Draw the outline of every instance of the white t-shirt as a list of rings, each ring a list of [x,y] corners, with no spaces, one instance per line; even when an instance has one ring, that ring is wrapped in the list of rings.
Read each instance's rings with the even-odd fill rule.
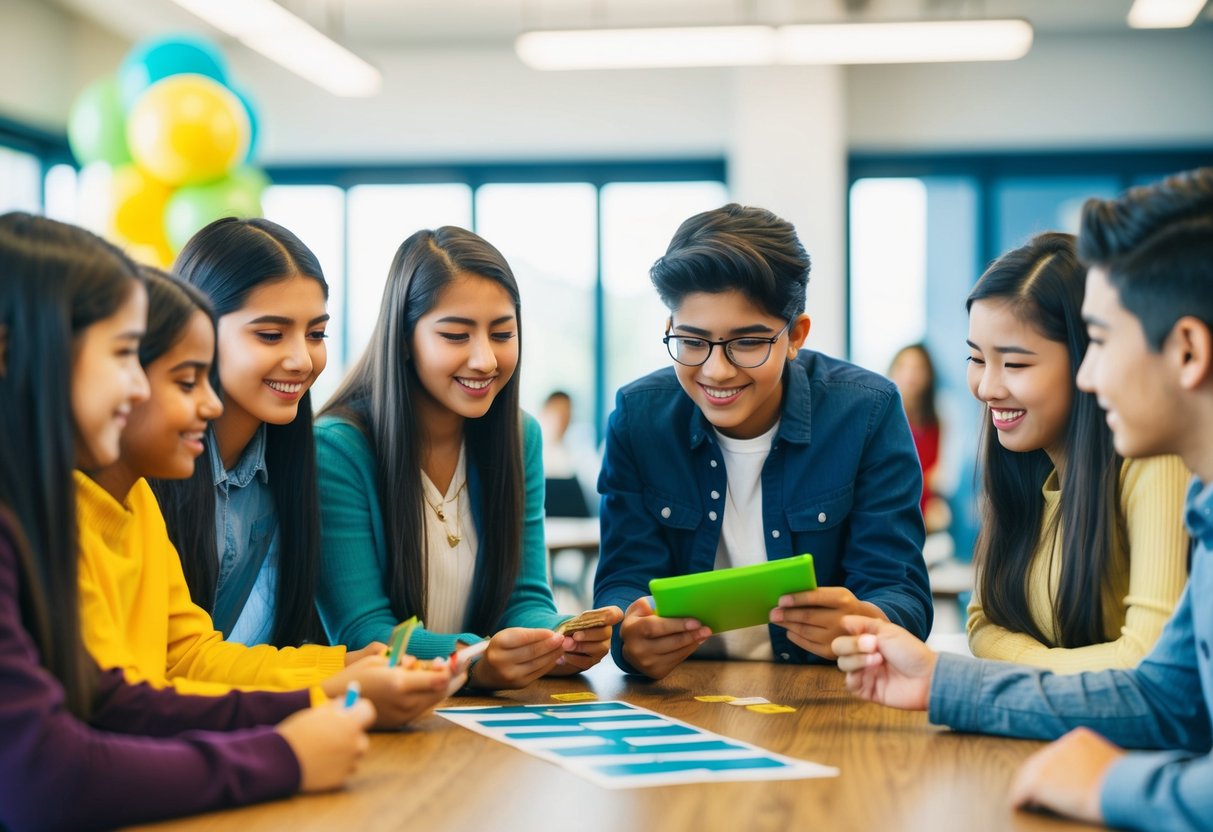
[[[427,630],[440,633],[461,633],[471,593],[477,550],[477,538],[467,489],[465,448],[461,448],[456,470],[445,494],[441,494],[423,470],[422,481],[424,498],[428,504],[425,508],[427,608],[424,624]],[[442,510],[445,520],[439,520],[435,505]],[[449,541],[452,537],[460,538],[453,547]]]
[[[724,511],[714,570],[767,562],[763,517],[761,473],[779,426],[777,422],[770,430],[753,439],[735,439],[714,431],[722,453],[727,479]],[[764,624],[713,635],[695,654],[704,658],[725,658],[758,661],[774,661],[768,627]]]

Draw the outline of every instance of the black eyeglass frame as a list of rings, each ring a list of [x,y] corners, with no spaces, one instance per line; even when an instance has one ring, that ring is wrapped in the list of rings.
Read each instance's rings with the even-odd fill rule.
[[[769,360],[773,346],[790,328],[796,318],[788,321],[781,330],[771,337],[765,338],[752,335],[744,335],[733,338],[714,341],[697,336],[672,335],[668,329],[662,340],[671,358],[682,366],[697,367],[707,363],[711,356],[712,350],[717,346],[721,346],[727,358],[733,365],[743,369],[753,369],[761,366]],[[739,341],[763,341],[767,343],[767,351],[761,360],[756,363],[744,364],[737,361],[732,354],[732,345]],[[691,363],[679,359],[675,352],[678,345],[670,343],[683,340],[702,341],[708,345],[708,350],[702,361]]]

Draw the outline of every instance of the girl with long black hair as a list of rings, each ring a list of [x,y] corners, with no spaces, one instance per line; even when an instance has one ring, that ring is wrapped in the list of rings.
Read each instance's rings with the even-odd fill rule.
[[[127,683],[119,669],[101,672],[83,647],[78,614],[74,468],[101,468],[117,459],[120,433],[133,407],[148,396],[148,385],[136,355],[146,322],[147,296],[134,264],[115,248],[80,229],[24,213],[0,215],[0,738],[0,827],[15,829],[112,827],[254,802],[341,785],[366,747],[364,729],[375,715],[369,702],[349,711],[331,707],[310,709],[307,691],[194,697]]]
[[[401,244],[390,267],[379,317],[367,350],[323,412],[316,429],[322,494],[323,562],[319,590],[320,612],[332,640],[350,643],[387,639],[396,621],[417,614],[428,627],[413,632],[408,649],[420,658],[448,654],[458,645],[491,637],[484,659],[471,667],[471,683],[482,688],[518,688],[545,674],[574,673],[594,665],[608,650],[611,626],[623,616],[617,606],[603,609],[594,627],[566,637],[552,631],[566,616],[557,615],[549,584],[543,533],[543,474],[539,424],[520,410],[518,369],[522,326],[518,287],[509,265],[495,247],[469,231],[449,226],[415,233]]]
[[[1112,434],[1093,394],[1077,390],[1075,379],[1089,340],[1081,314],[1086,269],[1077,260],[1073,235],[1047,232],[994,261],[969,294],[969,388],[986,405],[980,464],[983,475],[982,524],[975,553],[979,579],[967,626],[974,655],[1042,666],[1062,672],[1136,666],[1157,640],[1186,582],[1188,541],[1180,519],[1190,473],[1176,456],[1124,461],[1114,450]]]

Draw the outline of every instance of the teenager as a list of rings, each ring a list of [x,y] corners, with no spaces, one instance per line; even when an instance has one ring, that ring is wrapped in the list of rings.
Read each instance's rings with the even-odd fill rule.
[[[1061,672],[1135,666],[1152,648],[1177,603],[1187,577],[1188,540],[1180,517],[1190,473],[1176,456],[1126,461],[1114,450],[1113,436],[1093,394],[1076,389],[1075,378],[1089,339],[1081,315],[1086,269],[1078,262],[1072,234],[1045,233],[994,261],[969,294],[968,383],[973,395],[986,406],[979,468],[983,471],[982,524],[974,555],[978,578],[967,625],[973,655],[1046,667]]]
[[[331,639],[355,643],[387,639],[397,621],[416,615],[426,624],[411,635],[409,651],[422,658],[450,653],[458,645],[490,639],[484,658],[470,668],[470,683],[481,688],[518,688],[545,674],[563,675],[587,669],[604,657],[619,609],[597,610],[595,626],[565,637],[552,630],[567,617],[557,613],[548,581],[543,529],[544,477],[539,424],[518,407],[522,321],[518,287],[510,267],[497,249],[474,233],[450,226],[416,232],[400,245],[388,273],[380,314],[366,352],[324,410],[317,427],[323,530],[323,565],[319,593],[321,614]]]
[[[1183,517],[1194,542],[1190,579],[1176,611],[1153,651],[1136,668],[1068,675],[954,655],[936,654],[900,627],[873,618],[849,617],[843,623],[849,633],[833,643],[849,689],[864,698],[897,707],[928,710],[931,721],[962,730],[1044,739],[1066,736],[1031,757],[1019,771],[1011,791],[1016,806],[1045,808],[1081,820],[1143,830],[1208,830],[1213,816],[1213,658],[1213,606],[1205,601],[1213,591],[1213,168],[1203,168],[1134,190],[1113,201],[1090,200],[1084,208],[1078,249],[1089,269],[1083,311],[1091,343],[1078,375],[1079,387],[1096,395],[1114,435],[1116,451],[1127,458],[1177,453],[1194,473]]]
[[[691,655],[800,663],[833,661],[832,641],[845,614],[861,613],[892,621],[925,638],[933,618],[930,591],[922,555],[921,470],[897,389],[888,379],[837,359],[802,348],[811,327],[804,305],[811,263],[791,224],[764,210],[732,204],[688,218],[650,272],[653,283],[670,312],[664,339],[673,364],[621,389],[609,423],[603,469],[600,478],[602,540],[594,603],[627,608],[611,649],[622,669],[660,679]],[[803,553],[813,554],[819,589],[784,596],[770,615],[771,624],[715,635],[696,619],[657,617],[647,596],[649,579],[775,560]]]

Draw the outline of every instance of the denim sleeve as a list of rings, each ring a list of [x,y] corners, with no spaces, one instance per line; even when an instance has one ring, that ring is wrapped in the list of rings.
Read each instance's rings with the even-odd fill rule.
[[[1204,705],[1192,629],[1190,591],[1185,591],[1180,606],[1156,647],[1137,669],[1063,675],[1019,665],[941,654],[931,684],[929,719],[959,730],[1050,740],[1078,726],[1089,727],[1122,747],[1142,749],[1183,749],[1189,752],[1208,753],[1211,740],[1209,716]]]
[[[922,550],[925,535],[920,508],[922,475],[913,440],[898,396],[895,392],[874,406],[865,447],[854,486],[854,500],[849,519],[850,529],[843,565],[847,574],[845,585],[861,600],[875,604],[894,622],[920,638],[927,638],[933,619],[933,605]]]
[[[1193,757],[1183,752],[1131,753],[1118,761],[1108,771],[1101,790],[1101,812],[1104,822],[1114,827],[1147,830],[1151,832],[1193,832],[1213,830],[1213,760],[1209,756]]]
[[[595,580],[594,607],[614,605],[625,611],[635,600],[648,594],[648,583],[651,578],[674,574],[672,554],[663,542],[662,532],[655,518],[645,510],[643,498],[644,487],[634,460],[625,401],[620,397],[608,423],[604,460],[598,486],[602,498],[600,515],[601,533],[600,555]],[[612,637],[612,654],[618,666],[629,674],[639,672],[623,658],[619,624]]]

